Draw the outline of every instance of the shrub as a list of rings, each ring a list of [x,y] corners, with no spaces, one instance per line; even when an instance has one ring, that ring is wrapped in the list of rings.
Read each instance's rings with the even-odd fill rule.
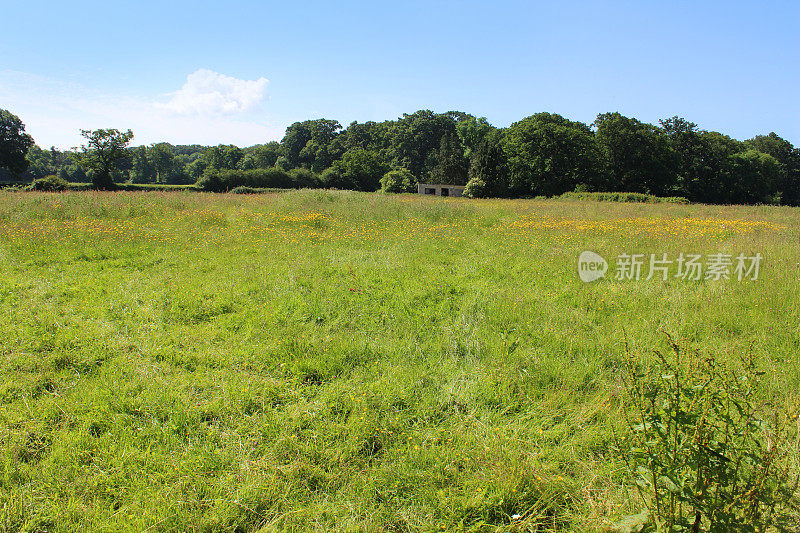
[[[671,197],[661,197],[660,201],[665,203],[688,204],[690,203],[688,199],[684,197],[677,197],[673,196]]]
[[[291,188],[296,187],[289,173],[277,168],[242,170],[220,170],[208,167],[197,183],[197,187],[207,191],[218,192],[226,192],[238,187],[265,188]]]
[[[482,198],[487,196],[487,188],[486,184],[481,178],[473,177],[468,181],[466,186],[463,192],[463,195],[470,198]]]
[[[69,185],[67,181],[54,175],[49,175],[33,181],[29,188],[30,190],[39,191],[51,191],[49,192],[63,191],[67,189]]]
[[[382,191],[392,193],[396,193],[413,192],[417,181],[411,172],[404,168],[402,169],[390,171],[384,174],[380,181]]]
[[[628,394],[624,405],[628,432],[621,447],[630,472],[648,507],[650,522],[641,530],[664,532],[684,531],[733,532],[756,532],[771,527],[783,528],[790,523],[789,512],[797,509],[797,477],[793,472],[796,457],[797,413],[789,413],[770,401],[759,402],[759,382],[764,373],[757,371],[751,352],[742,360],[742,371],[735,372],[714,358],[694,352],[684,355],[680,347],[670,339],[671,351],[667,356],[658,351],[656,364],[644,370],[628,356],[624,373]]]
[[[321,182],[323,187],[328,188],[344,190],[358,190],[358,184],[355,182],[349,179],[349,177],[343,174],[336,168],[331,167],[323,171],[320,176]]]
[[[310,170],[303,168],[297,168],[290,171],[289,172],[290,179],[296,188],[319,188],[321,185],[321,181],[318,175]]]
[[[225,190],[218,170],[210,167],[205,169],[195,185],[200,189],[208,191],[217,192]]]

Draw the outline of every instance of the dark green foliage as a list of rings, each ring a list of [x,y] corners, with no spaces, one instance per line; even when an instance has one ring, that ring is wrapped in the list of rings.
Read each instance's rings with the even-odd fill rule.
[[[34,180],[30,187],[30,190],[56,192],[67,190],[69,183],[64,179],[54,175],[50,175],[39,179]]]
[[[360,149],[355,149],[344,154],[341,160],[336,161],[332,167],[333,172],[328,174],[328,181],[325,185],[334,188],[352,189],[366,191],[375,191],[379,189],[381,177],[390,169],[379,153]]]
[[[247,170],[259,168],[271,168],[276,166],[276,162],[280,154],[280,143],[273,141],[263,145],[257,145],[243,149],[244,155],[238,166],[243,170]]]
[[[510,186],[512,194],[518,196],[541,195],[556,195],[572,190],[579,184],[594,183],[602,172],[601,155],[592,133],[588,126],[582,123],[570,121],[559,115],[547,113],[539,113],[511,125],[505,135],[504,144],[510,171]]]
[[[731,156],[743,150],[743,143],[717,132],[700,132],[701,163],[697,169],[697,173],[688,180],[681,184],[682,193],[692,201],[711,203],[722,203],[727,194],[725,180],[725,176],[728,171]]]
[[[406,169],[388,171],[381,179],[381,189],[385,192],[394,193],[415,192],[417,181],[411,172]]]
[[[58,175],[72,182],[87,182],[87,177],[84,171],[75,162],[73,153],[69,151],[62,152],[52,147],[48,150],[44,150],[33,144],[27,153],[28,166],[27,170],[22,174],[18,176],[25,180],[33,180],[49,175]]]
[[[500,197],[507,196],[509,191],[508,178],[508,167],[507,158],[502,146],[502,139],[497,135],[488,135],[481,141],[473,152],[469,170],[469,180],[467,184],[469,193],[465,189],[465,195],[472,197],[481,197],[485,196]]]
[[[550,197],[572,191],[603,192],[685,198],[696,203],[777,203],[800,206],[800,150],[773,132],[742,142],[719,133],[701,130],[696,124],[676,116],[660,121],[660,127],[612,112],[597,116],[595,133],[585,124],[550,113],[538,113],[499,130],[484,118],[455,110],[444,113],[421,110],[392,121],[352,123],[344,130],[338,120],[320,119],[297,122],[287,128],[283,140],[242,148],[232,145],[215,146],[156,144],[125,149],[109,172],[74,164],[85,155],[29,146],[26,171],[17,175],[0,165],[0,182],[30,181],[53,174],[75,184],[92,180],[97,188],[111,188],[120,183],[155,184],[194,184],[209,170],[245,171],[279,169],[291,175],[291,187],[306,188],[324,187],[370,191],[383,187],[380,179],[390,170],[407,169],[414,178],[410,182],[392,181],[388,190],[412,190],[417,182],[468,184],[467,197]],[[227,190],[213,173],[202,182],[204,188]]]
[[[660,121],[673,155],[677,178],[676,189],[693,201],[721,203],[777,203],[779,198],[784,203],[795,204],[798,200],[795,179],[796,173],[792,171],[794,162],[792,145],[774,134],[767,136],[759,136],[743,144],[720,133],[699,131],[696,125],[678,117]]]
[[[282,157],[286,157],[286,165],[290,168],[301,167],[319,172],[330,166],[335,159],[344,151],[342,146],[335,142],[342,127],[338,121],[325,119],[319,119],[294,123],[288,127],[281,143],[282,151]]]
[[[218,146],[207,148],[201,156],[207,167],[223,170],[237,169],[244,155],[243,151],[239,148],[233,145],[218,145]]]
[[[729,156],[727,170],[724,174],[722,186],[717,198],[718,202],[736,204],[772,203],[777,203],[771,195],[775,192],[779,177],[779,166],[777,161],[771,156],[752,149]]]
[[[477,118],[469,114],[456,112],[451,112],[450,115],[455,117],[458,136],[465,150],[465,153],[469,158],[487,136],[497,131],[484,117]]]
[[[698,200],[705,182],[704,169],[704,162],[707,162],[703,138],[696,124],[676,116],[660,121],[662,129],[667,138],[667,142],[673,154],[673,162],[676,175],[676,187],[684,194],[689,194],[694,200]]]
[[[461,185],[465,184],[467,180],[468,165],[468,161],[464,153],[464,150],[458,137],[455,133],[447,133],[441,138],[439,150],[436,153],[436,163],[431,172],[429,183]]]
[[[774,157],[779,165],[779,175],[777,189],[780,195],[782,204],[789,205],[800,205],[800,148],[795,148],[791,143],[773,132],[768,135],[760,135],[745,142],[747,146],[760,152]]]
[[[369,121],[364,123],[352,122],[342,134],[344,147],[347,151],[359,148],[372,151],[383,151],[388,147],[387,134],[390,126],[394,123],[390,121],[379,123]]]
[[[153,144],[149,149],[149,158],[152,162],[152,165],[155,172],[155,182],[166,182],[166,178],[173,168],[175,158],[167,143]]]
[[[392,167],[405,168],[420,179],[425,181],[437,162],[436,157],[441,147],[442,138],[447,134],[456,134],[456,128],[452,117],[445,114],[437,114],[428,110],[421,110],[410,115],[406,114],[392,124],[387,133],[390,150]]]
[[[131,162],[130,180],[134,183],[146,183],[154,181],[156,175],[155,170],[151,161],[148,157],[148,151],[146,146],[141,146],[132,149],[130,152]]]
[[[215,192],[226,192],[238,187],[263,188],[295,188],[296,185],[289,173],[277,168],[245,170],[220,170],[208,168],[197,183],[197,187],[203,190]]]
[[[667,136],[657,127],[617,113],[605,113],[598,116],[594,123],[597,129],[596,139],[604,153],[608,166],[607,180],[599,185],[605,190],[641,192],[649,194],[662,195],[674,192],[677,180],[675,166],[674,153],[670,151]]]
[[[321,187],[321,181],[319,175],[307,169],[301,168],[297,168],[292,170],[288,173],[292,182],[294,187],[299,188],[317,188]]]
[[[78,165],[73,165],[68,167],[69,177],[69,181],[73,182],[82,183],[87,182],[89,178],[82,167]]]
[[[30,163],[26,158],[28,151],[34,144],[32,137],[25,132],[25,127],[21,120],[15,115],[4,109],[0,109],[0,169],[5,169],[13,175],[17,175],[25,171]]]
[[[59,169],[53,167],[51,153],[38,147],[36,144],[30,146],[27,155],[27,170],[20,176],[31,180],[43,177],[47,175],[56,174]],[[0,174],[4,171],[0,166]],[[66,163],[69,164],[71,160]]]
[[[202,158],[197,159],[187,166],[187,172],[191,179],[192,179],[196,182],[202,175],[204,171],[208,168],[208,163]]]
[[[332,167],[327,169],[320,174],[320,179],[322,187],[326,188],[339,189],[343,190],[347,189],[358,190],[358,185],[351,181],[345,181],[345,180],[341,172],[335,168]]]
[[[208,165],[205,161],[199,158],[199,154],[195,153],[189,156],[181,154],[182,150],[168,143],[158,143],[147,147],[143,146],[130,149],[130,168],[128,172],[131,183],[149,183],[182,184],[193,183],[197,178],[193,177],[196,172],[199,176]],[[194,154],[194,159],[190,165],[185,164],[188,160],[192,159]],[[212,147],[211,152],[219,149]]]
[[[793,471],[797,437],[796,414],[787,414],[778,403],[759,402],[761,376],[751,354],[743,358],[739,370],[729,367],[714,357],[694,352],[686,353],[670,339],[671,355],[656,351],[657,362],[647,369],[629,355],[623,373],[628,394],[625,403],[627,433],[622,448],[630,473],[648,506],[652,523],[645,531],[671,532],[680,531],[725,533],[765,531],[769,526],[784,531],[790,529],[792,524],[787,512],[798,509],[798,477]]]

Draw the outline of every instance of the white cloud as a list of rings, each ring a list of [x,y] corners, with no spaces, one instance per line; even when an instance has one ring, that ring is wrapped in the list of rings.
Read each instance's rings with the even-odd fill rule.
[[[252,110],[262,101],[269,81],[263,77],[256,80],[244,80],[225,75],[206,69],[200,69],[187,76],[187,81],[180,90],[170,94],[171,98],[167,103],[155,103],[156,107],[184,115],[199,114],[203,115],[220,113],[224,114],[239,113]]]
[[[218,107],[216,113],[208,104],[204,112],[197,110],[184,113],[152,98],[102,93],[79,84],[16,71],[0,70],[0,107],[8,109],[20,117],[37,144],[42,147],[55,146],[64,150],[84,143],[79,129],[116,128],[121,130],[132,129],[135,136],[132,144],[137,145],[164,141],[176,144],[195,144],[214,145],[222,143],[246,146],[281,139],[286,126],[270,121],[261,114],[245,111],[256,108],[263,96],[253,99],[257,91],[244,89],[235,96],[220,97],[234,100],[233,110],[241,109],[240,113],[226,112]],[[186,86],[174,95],[186,91]],[[236,80],[246,84],[258,83]]]

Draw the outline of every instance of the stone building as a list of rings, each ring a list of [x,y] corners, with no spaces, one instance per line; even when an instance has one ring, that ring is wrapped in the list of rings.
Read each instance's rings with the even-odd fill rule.
[[[444,196],[461,197],[465,188],[465,185],[437,184],[426,184],[420,183],[418,186],[418,193],[427,195]]]

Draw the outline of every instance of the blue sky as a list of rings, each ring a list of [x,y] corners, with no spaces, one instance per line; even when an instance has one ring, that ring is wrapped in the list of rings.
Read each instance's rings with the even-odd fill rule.
[[[132,128],[136,144],[157,142],[247,145],[280,139],[288,123],[322,116],[342,122],[392,119],[419,109],[467,111],[502,127],[541,110],[590,123],[599,112],[617,111],[651,123],[674,114],[741,139],[773,131],[800,146],[800,1],[737,2],[731,1],[480,2],[356,1],[257,2],[229,1],[48,2],[0,0],[0,106],[18,114],[40,146],[72,147],[80,143],[79,130],[101,127]]]

